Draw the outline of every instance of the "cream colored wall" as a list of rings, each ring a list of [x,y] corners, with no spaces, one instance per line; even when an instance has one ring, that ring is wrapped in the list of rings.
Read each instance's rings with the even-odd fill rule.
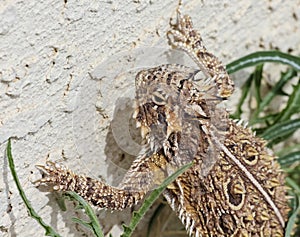
[[[27,195],[33,206],[46,222],[58,229],[62,236],[84,236],[82,228],[69,223],[70,212],[64,213],[60,211],[55,201],[55,196],[38,190],[31,182],[39,177],[34,165],[44,163],[48,154],[52,160],[60,160],[78,172],[87,173],[94,177],[102,176],[112,184],[118,184],[118,176],[122,174],[139,148],[138,143],[132,142],[132,146],[123,142],[120,138],[128,139],[126,131],[134,92],[134,73],[141,67],[151,66],[166,62],[185,62],[180,55],[172,58],[173,53],[169,54],[165,35],[170,17],[176,8],[176,1],[93,1],[89,0],[73,1],[13,1],[5,0],[0,3],[0,148],[1,152],[0,167],[1,171],[0,180],[0,236],[43,236],[44,232],[28,215],[14,184],[4,154],[8,138],[13,137],[12,144],[17,172]],[[300,1],[266,0],[198,1],[194,0],[184,4],[184,11],[192,16],[196,28],[200,30],[208,48],[222,59],[225,64],[248,53],[260,50],[279,49],[285,52],[289,51],[296,55],[300,54]],[[120,223],[123,219],[128,220],[130,211],[105,216],[99,213],[108,230],[111,223]],[[122,170],[118,166],[123,153],[122,149],[127,151],[125,161],[121,162]],[[70,229],[66,226],[74,226]]]

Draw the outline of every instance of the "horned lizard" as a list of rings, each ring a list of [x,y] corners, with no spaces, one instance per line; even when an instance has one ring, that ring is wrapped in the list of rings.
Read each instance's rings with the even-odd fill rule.
[[[43,172],[43,177],[39,180],[39,184],[52,184],[55,191],[74,191],[96,207],[117,210],[121,210],[136,204],[141,201],[147,192],[182,165],[193,161],[193,166],[166,188],[163,195],[181,220],[190,236],[283,236],[288,209],[284,175],[272,153],[265,146],[266,142],[255,136],[251,130],[242,124],[231,120],[228,116],[228,112],[218,105],[232,94],[234,86],[221,62],[205,48],[199,32],[194,29],[191,19],[188,15],[182,15],[180,1],[175,24],[170,20],[171,29],[167,33],[170,45],[174,48],[183,50],[198,64],[199,70],[179,65],[162,65],[155,68],[140,71],[136,77],[136,94],[137,104],[134,116],[146,145],[142,152],[135,160],[125,176],[123,182],[117,187],[113,187],[101,181],[77,174],[61,165],[50,161],[37,167]],[[198,77],[200,70],[205,78]]]

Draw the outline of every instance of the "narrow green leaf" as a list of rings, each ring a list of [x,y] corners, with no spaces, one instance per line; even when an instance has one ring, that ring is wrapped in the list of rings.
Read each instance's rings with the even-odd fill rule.
[[[262,134],[261,135],[263,138],[269,141],[271,141],[279,138],[284,137],[291,134],[295,131],[300,128],[300,119],[293,119],[295,120],[290,120],[276,124],[275,125],[270,127]]]
[[[286,108],[280,114],[280,116],[278,116],[277,121],[285,121],[289,119],[293,114],[298,113],[300,112],[300,80],[296,86],[295,84],[293,91],[289,97]]]
[[[6,151],[6,155],[8,159],[10,170],[20,195],[31,217],[37,221],[45,230],[46,231],[45,236],[62,237],[57,233],[56,233],[54,229],[50,226],[46,224],[43,220],[37,213],[31,205],[30,201],[28,200],[24,191],[20,183],[19,179],[15,170],[15,167],[13,157],[11,151],[11,141],[9,138]]]
[[[242,106],[250,90],[253,79],[253,77],[251,74],[249,77],[242,87],[242,92],[241,97],[237,106],[237,109],[235,113],[231,115],[231,118],[236,119],[240,119],[240,117],[243,111],[242,110]]]
[[[257,65],[253,74],[254,82],[255,96],[257,104],[258,108],[259,107],[262,100],[260,92],[261,86],[262,77],[263,71],[263,64],[259,64],[258,67]]]
[[[286,146],[281,149],[277,151],[276,150],[276,154],[279,158],[280,157],[287,155],[289,153],[296,151],[300,151],[300,144],[291,144],[290,146]]]
[[[298,184],[292,179],[288,177],[286,179],[286,183],[293,189],[296,195],[300,197],[300,188]]]
[[[295,70],[289,69],[286,73],[282,73],[281,77],[280,79],[267,95],[265,96],[264,97],[258,108],[255,112],[250,122],[251,125],[257,123],[257,121],[259,114],[263,111],[266,106],[270,104],[270,103],[277,94],[281,91],[283,86],[291,79],[297,74]]]
[[[283,166],[286,166],[294,164],[296,162],[300,162],[300,151],[296,151],[285,155],[278,158],[278,162]]]
[[[83,224],[85,226],[89,225],[93,232],[95,236],[100,237],[104,237],[104,235],[102,231],[96,215],[91,206],[80,196],[76,193],[72,191],[67,191],[64,195],[73,199],[80,203],[80,205],[84,208],[85,212],[89,218],[90,219],[90,223],[83,221],[79,222],[81,221],[76,220],[76,222]]]
[[[273,124],[275,120],[278,116],[279,113],[273,113],[275,114],[267,113],[266,116],[256,118],[255,120],[255,124],[267,125],[267,127],[261,127],[256,129],[256,128],[254,129],[257,133],[259,135],[263,133],[270,125],[271,124]]]
[[[92,227],[90,222],[87,222],[78,218],[74,217],[71,218],[73,222],[77,223],[82,225],[88,229],[93,231]]]
[[[120,236],[123,237],[130,237],[132,233],[141,219],[152,205],[159,196],[167,186],[171,183],[181,174],[188,169],[194,164],[190,163],[185,165],[179,169],[174,173],[164,180],[162,184],[152,192],[149,196],[144,202],[138,211],[134,213],[130,223],[129,226],[123,225],[124,233]]]
[[[292,204],[291,202],[292,209],[292,213],[289,218],[285,231],[285,237],[290,237],[294,231],[294,228],[296,224],[296,222],[300,213],[300,188],[296,182],[292,179],[288,177],[286,179],[287,184],[295,190],[294,199],[292,199]]]
[[[296,196],[295,199],[297,200],[296,203],[297,201],[296,207],[293,211],[293,214],[290,216],[288,221],[287,224],[285,231],[285,237],[289,237],[293,235],[292,234],[294,230],[294,228],[296,224],[297,218],[300,212],[300,207],[299,202],[300,204],[300,198]]]
[[[230,74],[240,70],[247,67],[254,66],[261,63],[270,62],[275,62],[285,64],[290,66],[296,70],[296,71],[300,71],[300,58],[292,55],[277,51],[259,51],[261,52],[256,52],[248,55],[237,60],[231,63],[226,66],[227,72]]]

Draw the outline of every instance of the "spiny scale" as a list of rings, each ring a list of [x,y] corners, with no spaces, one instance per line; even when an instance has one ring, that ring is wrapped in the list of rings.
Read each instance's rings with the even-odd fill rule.
[[[180,176],[164,191],[164,195],[171,207],[181,220],[190,236],[283,236],[285,223],[289,209],[287,203],[286,188],[284,184],[284,175],[274,157],[265,146],[265,141],[255,136],[248,128],[229,119],[227,111],[217,106],[220,102],[230,96],[233,90],[233,84],[221,62],[214,55],[207,51],[198,32],[194,30],[189,16],[182,16],[179,5],[177,12],[177,20],[175,24],[171,24],[171,29],[168,33],[169,43],[174,47],[186,51],[200,67],[196,70],[180,65],[164,65],[139,72],[136,78],[137,107],[134,116],[141,130],[142,136],[147,142],[144,151],[136,158],[119,187],[113,187],[101,181],[95,180],[83,175],[78,175],[64,167],[50,161],[44,166],[38,166],[44,176],[38,183],[53,184],[56,191],[75,191],[85,199],[97,207],[118,210],[137,204],[147,192],[180,166],[193,160],[194,164],[190,169]],[[208,77],[195,80],[199,69]]]

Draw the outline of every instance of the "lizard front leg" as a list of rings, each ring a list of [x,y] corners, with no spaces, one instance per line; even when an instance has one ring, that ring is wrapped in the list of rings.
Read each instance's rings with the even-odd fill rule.
[[[48,184],[53,185],[53,191],[74,191],[79,195],[85,200],[97,207],[102,208],[114,210],[121,210],[136,204],[144,197],[145,193],[142,191],[130,191],[117,188],[111,186],[101,181],[82,175],[75,174],[73,171],[57,163],[52,162],[48,161],[45,166],[39,165],[38,164],[37,168],[42,171],[44,177],[37,181],[38,185],[43,184]]]
[[[217,88],[217,96],[223,98],[228,98],[232,94],[234,87],[233,81],[229,77],[225,68],[222,64],[220,60],[206,49],[203,43],[200,33],[193,28],[193,24],[190,16],[181,14],[181,8],[182,4],[180,0],[177,10],[177,16],[175,24],[170,22],[171,30],[168,31],[167,36],[169,40],[169,43],[173,48],[182,50],[186,52],[195,62],[201,70],[208,78],[212,78],[212,84],[215,84]]]
[[[111,186],[102,181],[91,178],[84,175],[78,175],[71,170],[57,163],[47,161],[46,165],[37,165],[37,168],[42,172],[43,176],[41,179],[36,181],[37,185],[44,184],[48,184],[53,185],[53,191],[73,191],[79,194],[84,199],[98,208],[102,208],[114,210],[121,210],[137,204],[154,185],[159,184],[165,176],[165,167],[166,163],[163,155],[153,154],[152,156],[146,157],[145,155],[140,157],[135,161],[126,175],[125,174],[124,181],[117,187]]]

